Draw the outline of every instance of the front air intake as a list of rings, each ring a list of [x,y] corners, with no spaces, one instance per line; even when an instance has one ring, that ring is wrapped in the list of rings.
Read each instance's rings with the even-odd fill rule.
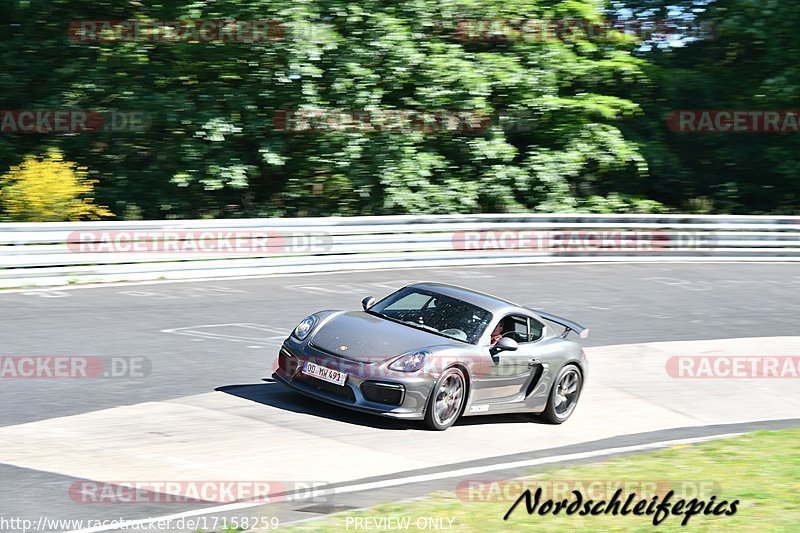
[[[363,395],[366,400],[387,405],[401,405],[404,399],[405,389],[403,385],[392,383],[388,383],[372,381],[365,381],[360,387]]]

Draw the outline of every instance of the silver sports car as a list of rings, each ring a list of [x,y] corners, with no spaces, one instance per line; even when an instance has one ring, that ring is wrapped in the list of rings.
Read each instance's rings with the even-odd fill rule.
[[[545,421],[560,424],[574,412],[587,374],[587,360],[580,345],[566,337],[571,331],[585,338],[589,330],[574,322],[469,289],[438,283],[419,283],[402,288],[377,303],[371,296],[362,301],[363,311],[319,311],[302,320],[281,347],[274,379],[306,395],[348,408],[398,419],[423,420],[428,427],[437,430],[447,429],[461,416],[504,413],[539,413]]]

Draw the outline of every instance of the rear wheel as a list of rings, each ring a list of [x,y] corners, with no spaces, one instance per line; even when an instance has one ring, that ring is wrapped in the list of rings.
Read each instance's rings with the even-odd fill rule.
[[[567,420],[573,412],[577,404],[582,388],[582,377],[580,371],[576,365],[572,364],[568,364],[563,367],[558,374],[551,389],[546,408],[540,417],[546,421],[553,424],[560,424]]]
[[[452,367],[444,371],[437,381],[428,403],[425,415],[425,424],[429,429],[441,431],[447,429],[456,421],[461,413],[466,397],[466,381],[463,373],[459,368]]]

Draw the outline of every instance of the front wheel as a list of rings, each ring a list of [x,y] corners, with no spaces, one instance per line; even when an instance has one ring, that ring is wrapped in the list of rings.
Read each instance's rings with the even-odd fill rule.
[[[446,430],[456,421],[461,413],[466,397],[466,383],[464,373],[457,368],[449,368],[440,376],[435,385],[427,406],[425,416],[425,424],[430,429],[440,431]]]
[[[546,408],[540,417],[546,421],[553,424],[560,424],[567,420],[573,412],[577,404],[582,388],[582,377],[580,371],[576,365],[572,364],[568,364],[563,367],[558,374],[551,389]]]

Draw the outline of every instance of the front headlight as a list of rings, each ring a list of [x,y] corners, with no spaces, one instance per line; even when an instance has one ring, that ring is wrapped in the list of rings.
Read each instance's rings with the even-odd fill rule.
[[[392,370],[404,372],[415,372],[422,368],[425,363],[427,358],[432,354],[424,349],[416,352],[402,356],[391,363],[388,368]]]
[[[318,317],[316,315],[312,315],[302,320],[294,330],[293,335],[299,340],[303,341],[309,334],[318,321]]]

